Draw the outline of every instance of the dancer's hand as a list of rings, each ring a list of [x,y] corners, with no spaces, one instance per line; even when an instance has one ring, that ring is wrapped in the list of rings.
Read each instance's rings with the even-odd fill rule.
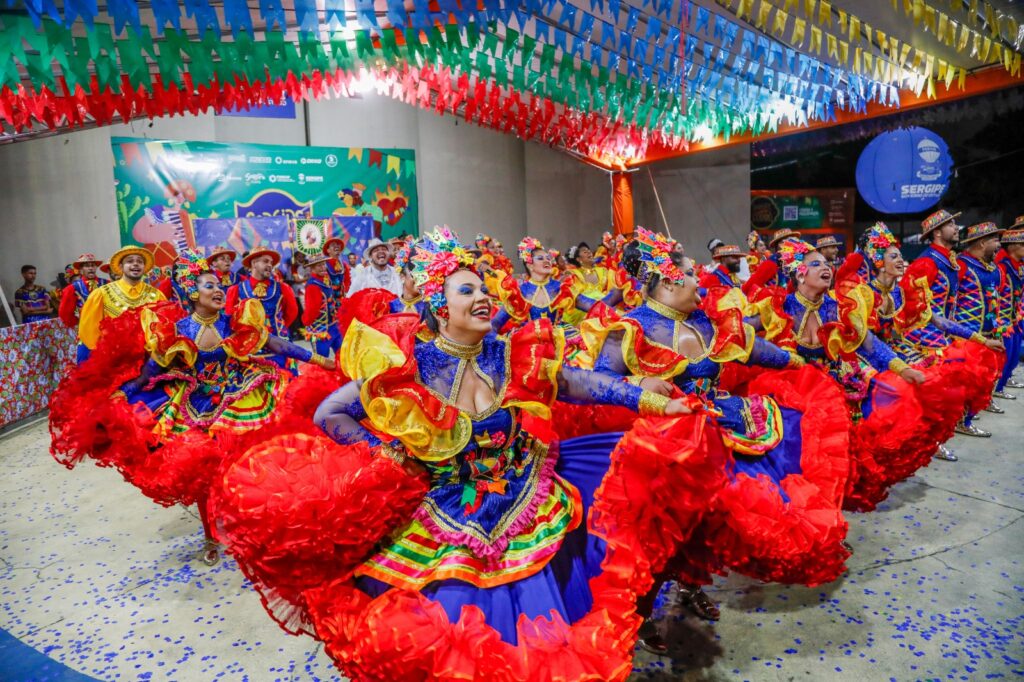
[[[902,378],[909,383],[919,385],[924,383],[926,378],[924,374],[920,371],[912,368],[906,368],[900,374],[901,378]]]
[[[1005,346],[1001,340],[993,339],[987,339],[984,343],[985,346],[990,349],[999,352],[1005,351]]]
[[[651,377],[646,377],[640,381],[639,386],[643,389],[650,392],[665,396],[670,396],[673,391],[673,384],[665,380]]]
[[[677,398],[669,401],[665,408],[665,416],[677,416],[681,415],[692,414],[692,410],[687,406],[682,398]]]

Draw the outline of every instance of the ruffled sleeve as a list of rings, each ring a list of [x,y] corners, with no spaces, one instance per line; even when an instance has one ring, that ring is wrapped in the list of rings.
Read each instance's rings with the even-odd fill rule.
[[[838,282],[836,286],[835,295],[838,305],[838,313],[837,320],[823,323],[817,332],[828,356],[833,359],[850,358],[854,356],[864,343],[871,327],[871,320],[875,310],[873,293],[869,287],[855,278]]]
[[[773,287],[766,287],[759,290],[750,306],[749,312],[759,320],[765,339],[786,350],[793,350],[796,346],[794,331],[794,322],[791,316],[786,313],[784,307],[786,295],[781,289]]]
[[[509,336],[511,375],[508,380],[503,407],[516,407],[544,419],[550,418],[550,408],[558,394],[558,374],[564,352],[565,338],[561,330],[554,327],[549,320],[541,319],[522,326]]]
[[[652,343],[647,340],[639,323],[629,318],[621,318],[606,307],[602,307],[599,316],[589,318],[582,323],[580,329],[586,349],[579,357],[581,368],[600,368],[600,358],[611,335],[621,336],[619,343],[622,361],[629,373],[634,376],[670,379],[682,373],[688,365],[687,359],[680,354],[664,346]]]
[[[509,274],[502,279],[498,287],[497,293],[504,309],[508,316],[517,324],[527,319],[529,315],[530,305],[526,300],[522,293],[518,282],[513,275]]]
[[[899,284],[903,297],[903,307],[895,313],[894,321],[897,327],[903,334],[925,326],[931,321],[932,317],[931,298],[932,298],[930,286],[927,278],[923,276],[914,278],[904,277]]]
[[[237,307],[231,321],[231,335],[223,341],[222,346],[229,355],[241,360],[247,359],[250,355],[259,351],[266,343],[269,335],[264,307],[258,299],[246,299],[241,306]]]
[[[385,316],[371,326],[354,319],[345,335],[339,355],[339,365],[344,373],[353,380],[361,381],[360,398],[369,422],[375,431],[400,440],[414,456],[429,461],[443,460],[461,450],[470,437],[471,427],[467,417],[434,396],[417,380],[417,367],[413,350],[419,319],[414,314]]]
[[[191,366],[195,363],[198,352],[194,341],[179,334],[176,327],[177,322],[183,318],[185,314],[181,307],[173,303],[162,303],[142,308],[140,314],[140,320],[145,341],[145,347],[153,360],[163,367],[169,367],[175,360],[179,360],[186,365]]]
[[[704,299],[702,308],[714,326],[715,332],[710,354],[712,359],[720,363],[732,361],[745,361],[749,358],[754,346],[755,333],[753,328],[744,322],[744,315],[749,305],[740,289],[734,287],[730,288],[717,286],[709,289]]]

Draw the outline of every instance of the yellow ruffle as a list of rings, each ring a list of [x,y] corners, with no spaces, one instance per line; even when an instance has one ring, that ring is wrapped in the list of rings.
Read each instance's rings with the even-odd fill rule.
[[[552,387],[550,394],[553,400],[557,395],[558,383],[558,374],[562,366],[562,360],[564,356],[566,343],[564,330],[556,326],[552,330],[552,340],[554,344],[554,350],[553,359],[544,359],[540,361],[539,373]],[[508,408],[515,407],[521,410],[541,419],[551,419],[551,404],[537,400],[523,400],[505,399],[502,406]],[[540,326],[540,320],[531,323],[536,326]],[[512,381],[511,377],[507,380]],[[507,342],[511,343],[511,339]]]
[[[719,363],[735,361],[744,362],[749,359],[753,349],[756,333],[752,326],[744,322],[742,326],[743,331],[742,338],[727,343],[719,350],[711,355],[711,359]],[[751,305],[746,297],[738,287],[734,287],[719,299],[716,306],[719,312],[737,310],[741,318],[747,316],[751,310]],[[712,343],[717,339],[719,334],[716,328],[715,338]]]
[[[175,360],[179,360],[187,366],[193,366],[197,358],[197,350],[195,344],[190,340],[178,338],[161,352],[161,339],[155,328],[167,324],[160,321],[159,317],[149,308],[143,308],[140,313],[140,317],[146,348],[153,360],[163,367],[169,367]]]
[[[390,370],[405,365],[407,357],[390,337],[354,319],[345,335],[340,352],[340,366],[347,376],[362,382],[361,399],[369,420],[375,430],[400,440],[415,457],[428,461],[437,461],[445,459],[460,451],[468,443],[472,430],[472,424],[467,416],[460,414],[454,427],[448,430],[435,427],[411,397],[401,394],[385,395],[372,393],[372,379]]]
[[[260,333],[259,339],[251,353],[256,353],[264,347],[269,337],[269,328],[266,322],[265,308],[259,299],[251,298],[243,301],[240,309],[236,309],[233,319],[233,324],[250,327]],[[224,344],[224,349],[227,355],[241,361],[248,360],[250,356],[236,353],[231,344]]]
[[[869,330],[869,322],[874,303],[874,293],[867,284],[858,284],[846,293],[845,297],[855,302],[855,308],[849,314],[844,314],[844,303],[840,302],[840,323],[839,328],[832,328],[829,334],[825,348],[828,357],[833,359],[853,355],[862,345]],[[851,337],[842,333],[841,329],[847,331],[852,330],[855,335]]]
[[[688,360],[676,351],[648,339],[646,343],[664,348],[677,354],[680,360],[660,372],[652,372],[644,368],[636,351],[636,341],[640,330],[639,325],[621,320],[606,325],[599,319],[591,318],[584,321],[580,328],[585,348],[577,357],[577,366],[592,370],[609,335],[614,332],[622,332],[621,347],[622,358],[631,375],[669,380],[683,373],[688,365]]]

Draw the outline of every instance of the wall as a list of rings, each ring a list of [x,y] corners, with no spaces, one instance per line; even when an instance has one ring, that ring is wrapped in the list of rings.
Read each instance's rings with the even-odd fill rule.
[[[653,164],[650,168],[672,236],[682,243],[687,253],[700,262],[707,262],[711,259],[705,245],[715,237],[744,248],[750,224],[750,145],[737,146],[703,152]],[[641,169],[632,175],[636,223],[658,231],[665,231],[647,170]]]
[[[416,151],[421,227],[448,224],[469,240],[480,230],[502,240],[511,255],[528,226],[539,226],[537,236],[562,249],[583,238],[592,239],[609,225],[607,174],[550,149],[371,94],[363,99],[337,99],[311,103],[308,108],[309,143],[316,146],[352,146],[412,148]],[[298,105],[296,120],[202,116],[161,119],[69,133],[0,147],[0,217],[0,282],[9,298],[20,284],[19,265],[30,261],[40,269],[39,281],[49,284],[66,263],[87,250],[104,258],[118,248],[110,137],[121,136],[210,141],[303,145],[306,140],[307,119],[303,105]]]

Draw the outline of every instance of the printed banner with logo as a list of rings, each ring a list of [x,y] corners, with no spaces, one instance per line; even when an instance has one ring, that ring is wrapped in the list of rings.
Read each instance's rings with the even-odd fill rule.
[[[159,266],[170,265],[181,248],[228,246],[241,250],[229,237],[248,248],[254,243],[252,238],[242,239],[241,234],[269,230],[266,241],[284,241],[276,229],[283,225],[289,242],[294,239],[294,225],[288,219],[330,217],[336,230],[350,223],[358,225],[355,243],[376,236],[386,239],[404,234],[418,235],[418,209],[414,150],[397,149],[306,147],[117,138],[112,140],[116,194],[121,244],[142,244],[154,251]],[[210,229],[229,236],[215,244],[207,236]],[[278,224],[253,223],[255,219],[282,218]],[[361,234],[371,220],[370,235]],[[200,225],[199,220],[224,222]],[[347,218],[364,218],[356,223]]]
[[[854,222],[855,190],[851,188],[832,189],[760,190],[751,190],[751,228],[759,230],[775,230],[785,228],[797,230],[833,229],[842,230],[852,229]]]

